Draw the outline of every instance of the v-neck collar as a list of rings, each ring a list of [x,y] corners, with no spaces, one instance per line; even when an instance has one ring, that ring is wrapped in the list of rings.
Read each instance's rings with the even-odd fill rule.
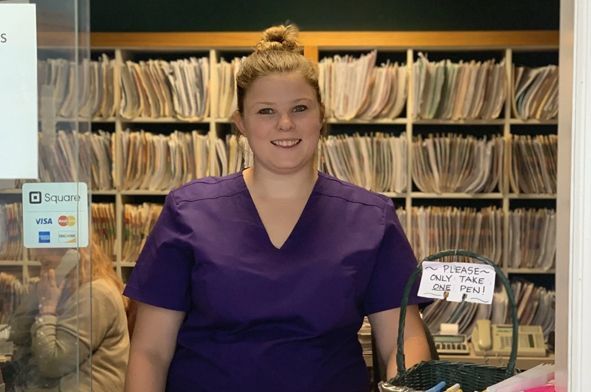
[[[291,231],[283,243],[279,248],[275,246],[271,240],[269,233],[263,222],[252,196],[246,184],[243,173],[242,171],[239,175],[241,180],[244,191],[247,201],[249,209],[254,217],[256,223],[264,233],[266,245],[270,247],[273,250],[279,252],[284,251],[298,231],[306,218],[307,212],[311,207],[312,201],[320,183],[322,175],[318,171],[316,180],[302,211]]]

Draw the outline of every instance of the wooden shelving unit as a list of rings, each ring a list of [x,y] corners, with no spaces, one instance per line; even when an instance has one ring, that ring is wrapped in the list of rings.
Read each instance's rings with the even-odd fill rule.
[[[317,61],[323,57],[323,53],[334,51],[360,53],[373,49],[387,53],[396,53],[407,60],[410,84],[412,81],[412,64],[418,51],[436,52],[440,54],[447,52],[462,53],[469,59],[471,52],[486,51],[497,57],[505,58],[507,77],[512,80],[512,64],[513,52],[557,51],[558,45],[558,31],[480,31],[456,32],[301,32],[300,41],[306,56]],[[132,58],[136,55],[157,57],[161,54],[169,57],[178,52],[180,57],[192,53],[196,55],[209,55],[212,70],[219,58],[230,52],[248,53],[261,36],[258,32],[227,32],[189,33],[92,33],[92,49],[97,53],[104,51],[114,54],[119,63]],[[408,91],[406,116],[389,120],[345,120],[327,119],[329,129],[336,125],[349,125],[363,131],[363,125],[399,125],[404,127],[408,141],[412,141],[415,126],[461,125],[466,126],[495,126],[507,141],[512,136],[511,127],[517,125],[557,125],[557,121],[522,120],[512,117],[509,93],[502,116],[493,120],[430,120],[416,119],[411,116],[413,99],[411,86]],[[409,170],[407,192],[401,193],[386,193],[385,195],[395,199],[409,211],[418,199],[424,204],[430,200],[479,200],[500,203],[504,212],[510,211],[510,202],[517,200],[555,200],[556,195],[536,194],[517,194],[506,191],[487,193],[426,193],[414,191]],[[185,124],[206,125],[210,132],[224,132],[219,128],[232,122],[227,118],[218,118],[216,100],[212,98],[209,117],[187,121],[175,118],[146,118],[126,119],[119,116],[114,119],[101,119],[96,122],[115,122],[115,132],[120,132],[127,127],[133,128],[133,124],[154,124],[152,131],[158,131],[158,124]],[[125,190],[118,189],[110,192],[96,192],[101,195],[114,195],[118,219],[122,215],[123,203],[137,197],[161,197],[168,191]],[[211,98],[215,96],[218,86],[215,73],[211,72],[210,86]],[[507,260],[502,260],[506,273],[533,273],[529,270],[518,270],[506,268]],[[118,270],[131,267],[133,263],[125,263],[118,257],[117,264]],[[500,189],[509,190],[508,178]],[[410,214],[407,214],[406,227],[410,230]],[[120,247],[122,228],[118,228],[118,237]],[[504,232],[508,231],[508,223],[505,219]],[[537,271],[534,273],[552,273],[548,271]]]
[[[558,125],[556,120],[547,121],[521,120],[513,117],[509,93],[503,111],[499,119],[487,121],[478,120],[460,121],[438,120],[424,120],[412,118],[412,65],[417,52],[459,52],[469,58],[471,52],[485,51],[505,59],[508,80],[512,80],[512,61],[514,52],[558,52],[559,31],[513,31],[377,32],[303,32],[299,35],[305,56],[317,62],[329,51],[360,53],[375,49],[382,53],[395,53],[406,58],[410,84],[407,97],[406,116],[390,120],[379,120],[373,121],[359,120],[341,121],[328,118],[328,127],[345,124],[363,131],[363,125],[399,126],[406,133],[407,141],[411,142],[416,126],[447,126],[451,125],[496,126],[506,142],[511,138],[513,126],[526,125]],[[177,52],[180,57],[192,53],[209,56],[211,68],[215,67],[219,58],[233,52],[248,53],[260,37],[260,32],[218,32],[188,33],[91,33],[92,52],[96,53],[107,52],[120,64],[138,54],[156,57],[165,54],[169,57]],[[508,176],[504,175],[502,191],[482,194],[454,193],[433,194],[414,191],[409,163],[407,193],[385,193],[386,196],[396,199],[398,204],[410,212],[416,200],[421,200],[422,204],[431,200],[489,201],[498,203],[505,213],[509,212],[513,201],[554,201],[557,195],[533,194],[535,195],[509,193]],[[118,188],[104,191],[93,191],[92,195],[100,196],[101,203],[111,201],[115,204],[116,218],[116,259],[114,263],[120,276],[124,276],[123,269],[133,268],[134,262],[122,259],[123,235],[123,204],[130,202],[141,202],[143,198],[163,198],[167,191],[128,190]],[[146,118],[126,119],[118,115],[114,118],[94,118],[91,123],[102,124],[114,124],[114,132],[121,133],[126,128],[140,123],[154,125],[148,130],[157,132],[160,124],[194,124],[196,129],[203,127],[216,134],[227,130],[230,119],[217,117],[216,99],[211,99],[209,117],[187,121],[174,118]],[[553,274],[554,270],[549,271],[508,268],[506,258],[502,262],[505,273],[536,274]],[[25,254],[25,261],[0,261],[0,266],[23,267],[23,277],[29,277],[29,263]],[[210,72],[210,99],[217,93],[218,82],[214,72]],[[114,155],[114,172],[117,177],[122,175],[121,157]],[[507,258],[508,219],[504,219],[504,253]],[[407,235],[411,238],[411,214],[407,212]],[[0,194],[19,194],[20,190],[2,190]],[[407,143],[409,147],[408,159],[412,160],[411,143]]]

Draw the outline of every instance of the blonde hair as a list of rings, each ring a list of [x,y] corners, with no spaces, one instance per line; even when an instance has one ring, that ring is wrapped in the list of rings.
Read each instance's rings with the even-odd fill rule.
[[[237,100],[238,112],[242,115],[244,108],[244,98],[250,86],[256,79],[273,74],[282,73],[299,72],[310,86],[314,89],[316,97],[321,108],[321,114],[324,118],[324,107],[322,103],[318,79],[318,70],[316,65],[301,54],[297,42],[298,28],[293,24],[270,27],[263,32],[263,37],[255,47],[255,51],[244,60],[237,75]]]

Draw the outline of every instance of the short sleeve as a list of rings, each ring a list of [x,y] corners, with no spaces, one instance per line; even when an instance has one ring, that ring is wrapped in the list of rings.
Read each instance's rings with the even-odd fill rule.
[[[394,206],[391,200],[388,200],[384,210],[384,227],[383,236],[378,250],[369,284],[367,288],[364,300],[364,313],[367,315],[398,307],[400,306],[405,285],[411,274],[417,268],[417,262],[413,252],[395,212]],[[409,305],[428,301],[417,296],[418,283],[416,281],[409,298]]]
[[[155,306],[185,312],[190,309],[191,271],[193,264],[193,255],[190,244],[191,232],[188,226],[184,223],[174,199],[174,194],[172,191],[166,198],[162,211],[145,244],[124,290],[124,295],[132,299]]]

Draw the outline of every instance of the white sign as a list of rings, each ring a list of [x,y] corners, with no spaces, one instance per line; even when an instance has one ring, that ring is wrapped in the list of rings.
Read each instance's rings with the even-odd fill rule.
[[[38,178],[38,143],[37,136],[38,124],[37,101],[37,56],[36,33],[36,11],[35,4],[10,4],[0,3],[0,142],[0,156],[3,162],[0,166],[0,178],[6,179],[13,178]]]
[[[422,263],[422,276],[418,293],[419,296],[437,299],[446,299],[450,301],[457,302],[466,301],[470,302],[491,304],[493,298],[496,274],[494,267],[484,264],[458,263],[431,262],[426,261]]]
[[[25,183],[22,188],[23,228],[24,246],[28,248],[75,248],[88,246],[89,229],[88,200],[87,187],[85,183]]]

